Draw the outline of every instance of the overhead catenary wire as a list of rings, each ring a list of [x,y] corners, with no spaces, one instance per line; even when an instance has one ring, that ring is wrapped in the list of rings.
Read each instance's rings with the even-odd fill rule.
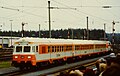
[[[60,9],[72,9],[82,13],[86,15],[89,15],[95,17],[99,19],[103,20],[107,21],[106,20],[96,16],[83,12],[77,9],[63,4],[54,0],[51,0],[58,3],[67,7],[68,8],[62,7],[55,7],[53,8]],[[33,14],[29,12],[21,11],[18,9],[16,9],[4,7],[4,8],[8,9],[15,10],[26,13],[30,15],[31,15],[38,17],[36,16],[40,17],[44,17],[36,14]],[[20,6],[23,7],[31,7],[29,6]],[[42,8],[43,8],[43,7],[42,6]],[[79,14],[79,13],[78,12],[78,14]]]
[[[48,8],[46,7],[35,6],[28,6],[22,5],[24,6],[10,6],[13,7],[24,8],[22,7],[27,8],[37,8],[38,9],[43,8]]]
[[[90,16],[94,18],[101,19],[99,20],[105,21],[110,23],[111,20],[105,19],[102,18],[88,13],[81,11],[81,8],[80,10],[76,7],[72,7],[60,2],[53,0],[52,1],[56,3],[64,6],[68,8],[76,8],[75,11],[71,11],[73,12],[78,11],[76,13],[80,15],[81,15],[81,13],[85,15]],[[99,22],[101,21],[96,21]],[[93,22],[93,21],[92,20],[92,22]],[[102,25],[102,22],[101,23]]]
[[[81,11],[76,8],[75,11],[79,12],[76,14],[82,15],[79,13],[85,14],[83,15],[88,15],[94,17],[98,19],[100,19],[104,21],[108,21],[107,22],[110,20],[106,20],[104,19],[91,14],[89,14],[85,12]],[[66,5],[57,1],[53,0],[51,1],[53,1],[64,6],[68,7],[69,8],[73,8],[73,7]]]
[[[109,5],[104,5],[97,0],[95,1],[104,6],[109,6],[107,8],[119,7],[120,7],[120,6],[115,5],[117,6]],[[118,18],[118,16],[109,10],[107,10],[107,12],[116,17]],[[104,7],[103,6],[103,8],[104,8]],[[108,12],[108,11],[109,11],[110,12]],[[120,19],[120,18],[119,17],[119,19]]]
[[[0,6],[1,8],[13,10],[19,11],[19,9],[12,8],[8,7]]]
[[[110,22],[110,20],[104,19],[100,17],[90,14],[85,12],[80,9],[80,11],[78,8],[69,6],[63,3],[55,1],[55,0],[51,0],[54,1],[56,2],[55,3],[65,6],[67,8],[77,8],[74,10],[70,10],[74,13],[72,14],[78,14],[78,18],[79,16],[81,19],[80,18],[78,22],[81,23],[79,22],[81,22],[83,26],[86,24],[83,24],[84,22],[80,20],[85,20],[82,18],[80,17],[83,16],[82,14],[84,14],[85,17],[86,15],[92,18],[98,18],[96,19],[95,20],[95,21],[101,23],[101,24],[98,25],[101,25],[103,23],[101,22],[104,21],[109,22]],[[92,29],[95,28],[94,26]],[[70,13],[68,12],[67,12],[68,14]],[[90,19],[89,23],[91,21]],[[91,22],[93,23],[93,21]],[[80,23],[79,26],[80,25],[81,25]],[[101,21],[100,20],[101,20],[103,20]],[[90,25],[91,25],[91,24],[90,23]],[[94,24],[92,24],[92,25],[93,25]],[[99,20],[98,20],[98,19],[99,19]]]
[[[52,1],[56,4],[56,2],[58,2],[57,4],[58,4],[63,6],[58,7],[60,6],[56,6],[53,8],[56,8],[60,10],[60,11],[56,11],[59,13],[60,12],[60,15],[62,11],[63,12],[65,13],[66,12],[68,16],[70,15],[72,17],[77,18],[75,20],[79,22],[81,24],[85,23],[83,21],[84,19],[82,18],[88,16],[93,19],[93,18],[97,18],[93,20],[97,20],[95,21],[99,22],[101,21],[99,20],[103,20],[101,22],[106,21],[106,22],[109,21],[111,21],[106,19],[105,19],[99,16],[99,17],[93,14],[94,15],[87,13],[89,12],[85,12],[83,8],[83,10],[78,8],[80,7],[78,6],[79,7],[69,6],[69,5],[64,3],[63,1],[62,3],[60,2],[55,0],[50,0]],[[12,5],[9,5],[9,6],[14,8],[14,7],[19,9],[21,10],[17,12],[21,12],[17,14],[19,14],[21,15],[22,19],[27,18],[25,19],[32,17],[31,18],[35,17],[33,18],[37,17],[36,18],[44,19],[48,19],[46,17],[48,16],[45,16],[42,14],[34,12],[33,11],[36,11],[40,9],[40,10],[45,8],[47,10],[48,7],[42,6],[44,7],[40,6],[36,6],[28,5],[23,5],[25,4],[23,0],[22,1],[22,5],[20,6],[18,5],[17,7]],[[15,15],[13,14],[9,14],[9,12],[7,13],[10,15],[6,15],[10,17],[7,17],[7,19],[13,18],[16,19],[14,18],[18,19],[20,16],[19,17],[17,16],[13,16]],[[69,18],[67,21],[67,18],[64,22],[66,21],[68,24],[70,21],[70,25],[72,23]],[[86,9],[86,7],[91,8],[89,7],[93,8],[96,8],[96,6],[85,6]],[[54,20],[58,19],[62,21],[63,21],[63,19],[57,18],[58,17],[60,16],[56,16],[56,17],[56,19]],[[84,9],[84,7],[81,3],[81,7],[83,7]],[[118,7],[120,6],[116,6],[114,7]],[[69,9],[73,9],[71,10],[69,10]],[[55,2],[53,1],[57,1]],[[97,8],[99,8],[98,6]],[[68,9],[67,11],[66,9],[67,9]],[[31,9],[32,11],[30,11]],[[23,16],[22,14],[23,12]],[[65,14],[64,16],[66,16]],[[30,17],[28,17],[29,15]],[[58,21],[56,21],[54,21],[56,22]],[[17,13],[15,14],[16,15]]]
[[[109,10],[106,11],[115,17],[117,17],[119,20],[120,18],[118,18],[118,16]],[[102,5],[104,5],[102,3],[97,0],[95,1],[97,2]],[[111,7],[110,8],[116,7],[120,7],[120,6],[114,6],[110,5]],[[109,26],[108,26],[109,29],[114,28]],[[112,20],[111,19],[111,21],[112,21]],[[111,23],[111,22],[110,21],[110,23]]]
[[[6,9],[17,11],[22,13],[26,13],[33,16],[45,18],[45,17],[40,15],[34,14],[30,12],[28,12],[24,10],[17,9],[8,7],[0,6],[1,8]],[[12,14],[8,16],[2,18],[4,18],[8,19],[11,17],[9,16],[18,15],[16,13],[14,14]],[[8,17],[9,17],[9,18],[8,18]]]
[[[80,17],[83,16],[80,13],[76,12],[77,13],[77,15],[73,13],[72,12],[74,12],[74,10],[78,10],[76,8],[65,5],[59,2],[57,2],[55,1],[55,3],[57,3],[66,7],[58,7],[58,9],[63,10],[59,12],[63,12],[64,11],[66,13],[67,12],[67,15],[70,14],[70,16],[76,17],[77,19],[79,19],[78,23],[79,22],[79,25],[81,25],[81,24],[84,25],[81,21],[83,21],[83,19]],[[73,9],[71,10],[72,12],[68,12],[69,9]],[[64,10],[64,8],[68,10]],[[81,16],[78,15],[81,15]],[[71,20],[70,23],[71,23]],[[53,1],[54,2],[54,1]],[[57,12],[58,12],[58,11]],[[61,13],[60,14],[61,14]],[[81,19],[80,19],[81,18]]]

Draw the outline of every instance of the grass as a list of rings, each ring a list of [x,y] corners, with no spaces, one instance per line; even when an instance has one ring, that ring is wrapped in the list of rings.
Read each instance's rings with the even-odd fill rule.
[[[11,61],[0,61],[0,68],[6,68],[11,67]]]

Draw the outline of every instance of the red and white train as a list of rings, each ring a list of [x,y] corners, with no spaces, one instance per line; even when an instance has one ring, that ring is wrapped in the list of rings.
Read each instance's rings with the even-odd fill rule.
[[[110,42],[108,41],[89,40],[80,40],[74,39],[76,40],[70,39],[58,39],[36,38],[21,38],[15,42],[14,45],[14,49],[13,56],[12,65],[16,67],[19,67],[20,69],[29,67],[34,66],[39,66],[43,63],[47,63],[51,64],[55,62],[64,62],[70,59],[71,61],[74,58],[79,58],[98,55],[105,53],[106,53],[111,49],[110,44]]]

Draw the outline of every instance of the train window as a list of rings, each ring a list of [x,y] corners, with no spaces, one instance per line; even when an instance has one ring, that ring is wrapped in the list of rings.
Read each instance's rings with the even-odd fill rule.
[[[57,46],[57,52],[61,51],[60,50],[59,46]]]
[[[16,46],[16,52],[22,52],[22,46]]]
[[[59,50],[59,47],[57,45],[56,47],[56,52],[60,51]]]
[[[59,46],[59,50],[61,53],[61,46]]]
[[[57,46],[55,46],[55,52],[57,52]]]
[[[59,50],[61,53],[61,46],[59,46]]]
[[[32,51],[35,52],[35,46],[32,46]]]
[[[80,50],[80,46],[79,45],[75,45],[75,50]]]
[[[64,51],[64,46],[62,46],[62,51]]]
[[[56,47],[56,52],[60,51],[59,50],[59,47],[57,45]]]
[[[48,46],[48,52],[50,52],[50,46]]]
[[[60,46],[60,52],[62,52],[62,46]]]
[[[30,46],[24,46],[24,52],[30,52]]]
[[[59,46],[59,50],[61,53],[61,46]]]
[[[82,44],[80,49],[83,50],[83,46]]]
[[[93,45],[90,45],[89,48],[92,49],[93,49]]]
[[[68,50],[68,46],[66,46],[66,52]]]
[[[66,51],[68,51],[72,50],[72,46],[68,45],[67,47],[66,45]]]
[[[54,52],[54,46],[52,46],[52,52]]]
[[[38,46],[36,46],[36,52],[38,52]]]
[[[56,52],[57,48],[57,46],[55,46],[55,51],[53,52]]]

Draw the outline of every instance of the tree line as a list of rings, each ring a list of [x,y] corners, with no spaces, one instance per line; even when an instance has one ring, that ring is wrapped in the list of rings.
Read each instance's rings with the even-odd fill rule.
[[[51,30],[51,38],[58,38],[69,39],[73,39],[71,38],[76,39],[87,39],[87,30],[85,29],[61,29],[59,30]],[[89,40],[103,40],[104,39],[104,35],[105,31],[101,29],[92,29],[94,30],[89,30],[89,38],[88,36]],[[12,37],[22,37],[22,31],[11,31],[13,32],[9,31],[0,31],[0,36],[11,36],[12,34]],[[24,33],[24,37],[39,37],[39,31],[30,31],[32,30],[28,31],[25,30]],[[49,31],[47,30],[40,30],[40,37],[43,38],[49,38]],[[120,34],[119,33],[115,33],[114,40],[115,38],[115,43],[118,44],[120,44]],[[112,44],[112,39],[113,39],[112,34],[113,33],[108,34],[107,32],[106,35],[106,40],[107,40],[111,41]],[[73,38],[72,36],[73,34]]]
[[[86,39],[87,35],[86,31],[87,33],[87,30],[85,29],[62,29],[58,30],[51,30],[51,37],[54,38],[61,38],[68,39],[66,38],[72,39],[70,38],[77,39]],[[89,30],[89,39],[92,40],[98,40],[103,38],[104,36],[104,30],[96,29],[92,29],[94,30]],[[22,35],[22,31],[11,31],[13,32],[9,31],[0,31],[0,36],[11,36],[12,35],[14,37],[21,37]],[[29,30],[31,31],[24,31],[24,37],[39,37],[39,31],[33,31]],[[40,30],[40,37],[43,38],[49,38],[49,31],[47,30]],[[73,32],[73,36],[72,38],[72,34]]]

